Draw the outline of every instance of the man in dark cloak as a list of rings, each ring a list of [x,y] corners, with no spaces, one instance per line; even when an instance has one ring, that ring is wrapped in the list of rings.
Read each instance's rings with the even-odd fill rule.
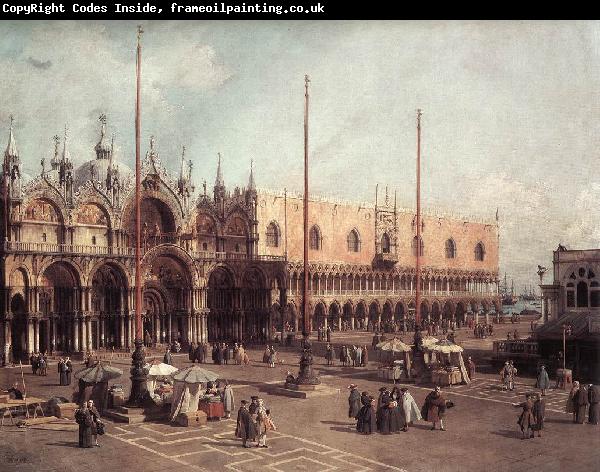
[[[440,430],[445,431],[443,420],[446,409],[446,401],[441,392],[441,388],[437,385],[434,390],[428,394],[425,400],[425,403],[422,409],[422,417],[433,424],[431,430],[436,430],[436,423],[440,422]]]
[[[368,404],[364,405],[361,409],[358,415],[357,427],[357,431],[364,434],[370,435],[377,430],[376,417],[375,405],[376,401],[373,397],[368,397]]]
[[[224,355],[225,349],[221,347],[220,348],[218,345],[216,354],[217,356],[217,364],[220,365],[224,364]]]
[[[349,408],[348,417],[354,419],[356,418],[360,411],[361,407],[361,396],[355,384],[350,384],[348,388],[350,389],[349,399],[348,397]]]
[[[576,414],[576,423],[581,424],[585,423],[587,408],[589,404],[589,398],[588,389],[585,384],[581,384],[579,389],[575,395],[574,400],[574,406]]]
[[[590,384],[588,388],[589,411],[588,420],[589,424],[596,425],[598,424],[600,415],[600,386]]]
[[[196,357],[195,359],[196,348],[197,350],[195,342],[191,342],[190,347],[189,345],[188,356],[189,360],[193,363],[195,363]]]
[[[90,448],[94,445],[92,437],[93,418],[90,412],[87,408],[87,403],[81,408],[75,411],[75,419],[79,427],[79,439],[78,444],[80,448]]]
[[[163,361],[165,364],[172,365],[172,356],[171,351],[169,347],[167,347],[163,358]]]
[[[534,430],[536,422],[535,417],[533,413],[534,404],[531,393],[526,393],[526,401],[518,404],[513,404],[514,407],[523,409],[518,419],[517,424],[519,424],[522,434],[522,439],[534,438]]]
[[[237,424],[235,436],[242,439],[244,448],[250,448],[251,446],[247,444],[247,441],[256,441],[257,432],[255,424],[247,407],[247,401],[242,399],[240,408],[238,411]]]
[[[533,409],[532,411],[535,419],[535,423],[533,429],[533,430],[538,432],[538,437],[541,437],[541,433],[544,425],[545,413],[545,400],[543,396],[539,394],[535,394]]]
[[[379,420],[378,429],[381,434],[391,434],[391,411],[390,404],[391,400],[390,393],[386,388],[382,393],[381,397],[380,402],[378,413]]]

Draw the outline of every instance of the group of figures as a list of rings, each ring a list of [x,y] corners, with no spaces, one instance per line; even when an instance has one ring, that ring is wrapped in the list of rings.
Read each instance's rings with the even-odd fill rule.
[[[485,338],[493,336],[493,332],[494,332],[492,324],[479,323],[475,325],[474,324],[473,331],[474,337],[478,339],[485,339]]]
[[[255,442],[255,447],[268,448],[267,441],[267,435],[269,431],[276,430],[270,411],[266,406],[263,400],[257,396],[252,396],[250,405],[246,400],[241,400],[241,405],[238,411],[237,422],[235,434],[236,437],[242,439],[242,444],[244,448],[254,447],[248,442]]]
[[[424,419],[432,423],[432,430],[436,429],[438,423],[441,431],[445,431],[443,420],[447,409],[454,405],[447,401],[442,394],[440,387],[436,387],[426,398],[421,410],[407,388],[394,387],[391,391],[386,387],[380,388],[380,393],[377,400],[367,392],[359,393],[356,384],[351,384],[348,388],[350,389],[349,402],[349,417],[357,420],[356,428],[359,433],[370,434],[377,432],[384,434],[396,433],[401,431],[407,432],[414,422]]]
[[[263,354],[263,363],[269,364],[269,368],[274,368],[277,360],[277,352],[275,349],[273,345],[267,345]]]
[[[350,346],[342,345],[339,352],[339,361],[343,366],[364,367],[368,364],[368,350],[367,346],[354,345]],[[334,346],[328,343],[326,347],[325,357],[327,366],[334,365],[337,357]]]
[[[34,375],[47,376],[47,369],[48,365],[47,356],[45,353],[35,352],[31,354],[29,359],[33,374]]]
[[[73,369],[72,363],[69,357],[62,358],[62,356],[59,360],[57,367],[59,375],[59,385],[64,386],[71,385],[71,377]]]
[[[566,407],[566,413],[573,413],[573,423],[584,424],[586,420],[586,412],[587,414],[587,423],[594,425],[598,425],[600,414],[600,386],[589,384],[580,385],[579,381],[574,381],[573,385],[568,397]]]
[[[105,429],[103,424],[100,419],[100,415],[94,404],[93,400],[86,401],[82,407],[76,410],[75,415],[75,419],[79,427],[79,447],[82,448],[100,447],[98,440],[98,436],[104,434]]]
[[[537,437],[541,437],[541,433],[543,429],[545,416],[545,400],[543,394],[535,392],[537,393],[527,393],[525,402],[512,405],[514,406],[523,409],[517,421],[522,433],[522,439],[534,438],[535,431],[539,432]]]
[[[249,365],[249,357],[242,343],[236,343],[230,344],[224,343],[216,343],[210,344],[205,342],[196,344],[192,342],[189,347],[188,355],[191,362],[206,363],[209,357],[214,364],[223,365],[228,365],[231,360],[237,365]]]

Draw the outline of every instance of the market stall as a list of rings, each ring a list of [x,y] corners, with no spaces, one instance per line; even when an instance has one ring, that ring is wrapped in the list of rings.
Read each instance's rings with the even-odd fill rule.
[[[470,384],[470,379],[467,372],[462,355],[463,349],[462,347],[446,339],[424,345],[424,350],[430,354],[429,362],[432,367],[431,374],[432,382],[437,385],[448,386],[463,383]]]
[[[210,382],[214,382],[218,379],[218,375],[199,366],[195,365],[181,370],[172,375],[174,382],[173,394],[170,415],[170,420],[175,421],[180,414],[192,413],[200,410],[206,412],[208,410],[207,416],[214,414],[219,407],[211,404],[220,403],[221,412],[223,410],[223,406],[219,399],[211,402],[206,396],[203,387]]]
[[[178,371],[176,367],[162,362],[156,359],[145,365],[147,372],[147,390],[151,398],[155,404],[160,405],[171,403],[173,392],[173,388],[171,375]]]
[[[108,381],[118,378],[123,374],[122,370],[105,364],[101,362],[99,362],[91,367],[82,369],[73,375],[79,380],[79,389],[74,398],[75,402],[81,405],[89,400],[93,400],[96,407],[101,414],[108,407]]]
[[[379,359],[382,364],[378,369],[378,378],[395,381],[407,381],[412,379],[411,372],[411,357],[412,348],[396,337],[390,340],[381,342],[376,345]]]

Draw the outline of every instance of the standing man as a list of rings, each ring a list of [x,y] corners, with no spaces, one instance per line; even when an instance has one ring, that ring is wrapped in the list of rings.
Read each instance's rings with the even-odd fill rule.
[[[251,446],[247,444],[247,441],[256,441],[256,427],[248,409],[246,400],[242,400],[240,408],[238,412],[237,425],[235,433],[235,436],[242,439],[244,448],[250,448]]]
[[[234,394],[230,384],[226,379],[225,381],[225,386],[222,393],[222,401],[223,403],[225,416],[223,417],[226,419],[231,419],[231,413],[235,408],[235,403]]]
[[[424,406],[423,407],[422,416],[432,423],[431,431],[436,429],[436,423],[440,423],[440,431],[446,431],[443,422],[443,417],[445,416],[446,406],[446,400],[442,395],[440,386],[436,386],[434,390],[427,395]]]
[[[541,437],[541,433],[544,425],[545,411],[545,400],[542,395],[536,394],[534,398],[533,413],[535,420],[535,424],[533,429],[538,432],[538,437]]]
[[[170,348],[171,347],[167,347],[163,359],[163,361],[165,364],[172,365],[172,356]]]
[[[548,389],[550,384],[549,377],[544,365],[541,365],[539,375],[538,373],[537,382],[537,386],[541,391],[541,396],[545,396],[546,389]]]
[[[348,418],[356,419],[360,411],[361,407],[361,396],[357,389],[357,385],[351,383],[348,387],[350,390],[349,398],[348,399],[349,407]]]
[[[470,356],[468,358],[467,365],[469,376],[470,379],[473,380],[475,374],[476,366],[474,362]]]
[[[331,326],[329,326],[328,325],[326,334],[327,336],[327,342],[330,343],[331,343],[331,339],[332,331]]]
[[[588,388],[589,411],[588,416],[588,423],[593,425],[597,425],[599,420],[600,412],[600,386],[590,384]]]
[[[70,357],[66,357],[65,361],[66,373],[66,385],[71,385],[71,378],[72,368],[72,364],[70,360]]]
[[[576,420],[576,423],[580,424],[584,424],[586,417],[587,408],[589,404],[589,397],[587,385],[581,383],[580,386],[574,397],[574,404]]]

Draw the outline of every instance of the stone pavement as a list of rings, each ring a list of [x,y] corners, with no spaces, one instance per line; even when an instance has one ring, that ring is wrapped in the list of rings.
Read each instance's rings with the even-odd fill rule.
[[[548,394],[546,426],[542,438],[522,440],[516,423],[520,410],[511,405],[523,400],[523,393],[532,390],[533,379],[519,379],[514,392],[502,392],[498,375],[479,375],[472,384],[444,389],[445,395],[457,405],[449,410],[446,422],[447,432],[430,431],[430,425],[420,421],[407,433],[365,436],[356,433],[354,422],[347,418],[347,386],[351,381],[375,395],[383,382],[377,379],[374,363],[368,369],[316,366],[324,383],[340,390],[339,394],[305,400],[292,399],[268,394],[272,387],[283,379],[288,368],[295,371],[298,357],[296,353],[281,353],[285,362],[272,369],[257,361],[263,354],[257,350],[251,352],[251,366],[204,366],[232,381],[237,402],[254,394],[261,395],[271,410],[278,430],[269,434],[269,449],[243,449],[233,434],[235,427],[233,420],[212,422],[204,429],[190,429],[164,424],[124,425],[108,423],[107,434],[101,438],[102,447],[84,450],[77,448],[77,432],[66,428],[54,431],[30,428],[25,430],[10,426],[0,429],[0,470],[9,472],[60,471],[156,471],[160,470],[291,471],[374,471],[403,470],[408,472],[457,471],[528,471],[542,469],[546,472],[574,469],[581,471],[600,469],[600,426],[572,424],[570,415],[564,413],[565,392],[550,390]],[[56,387],[57,375],[51,367],[49,377],[35,377],[29,372],[26,377],[30,394],[45,396],[58,393],[67,396],[74,387]],[[431,388],[408,385],[420,406]],[[14,369],[0,369],[0,383],[5,385],[7,379],[18,372]],[[187,356],[177,355],[174,362],[180,367],[189,365]],[[127,373],[128,362],[113,362]],[[118,379],[128,388],[129,378]]]

